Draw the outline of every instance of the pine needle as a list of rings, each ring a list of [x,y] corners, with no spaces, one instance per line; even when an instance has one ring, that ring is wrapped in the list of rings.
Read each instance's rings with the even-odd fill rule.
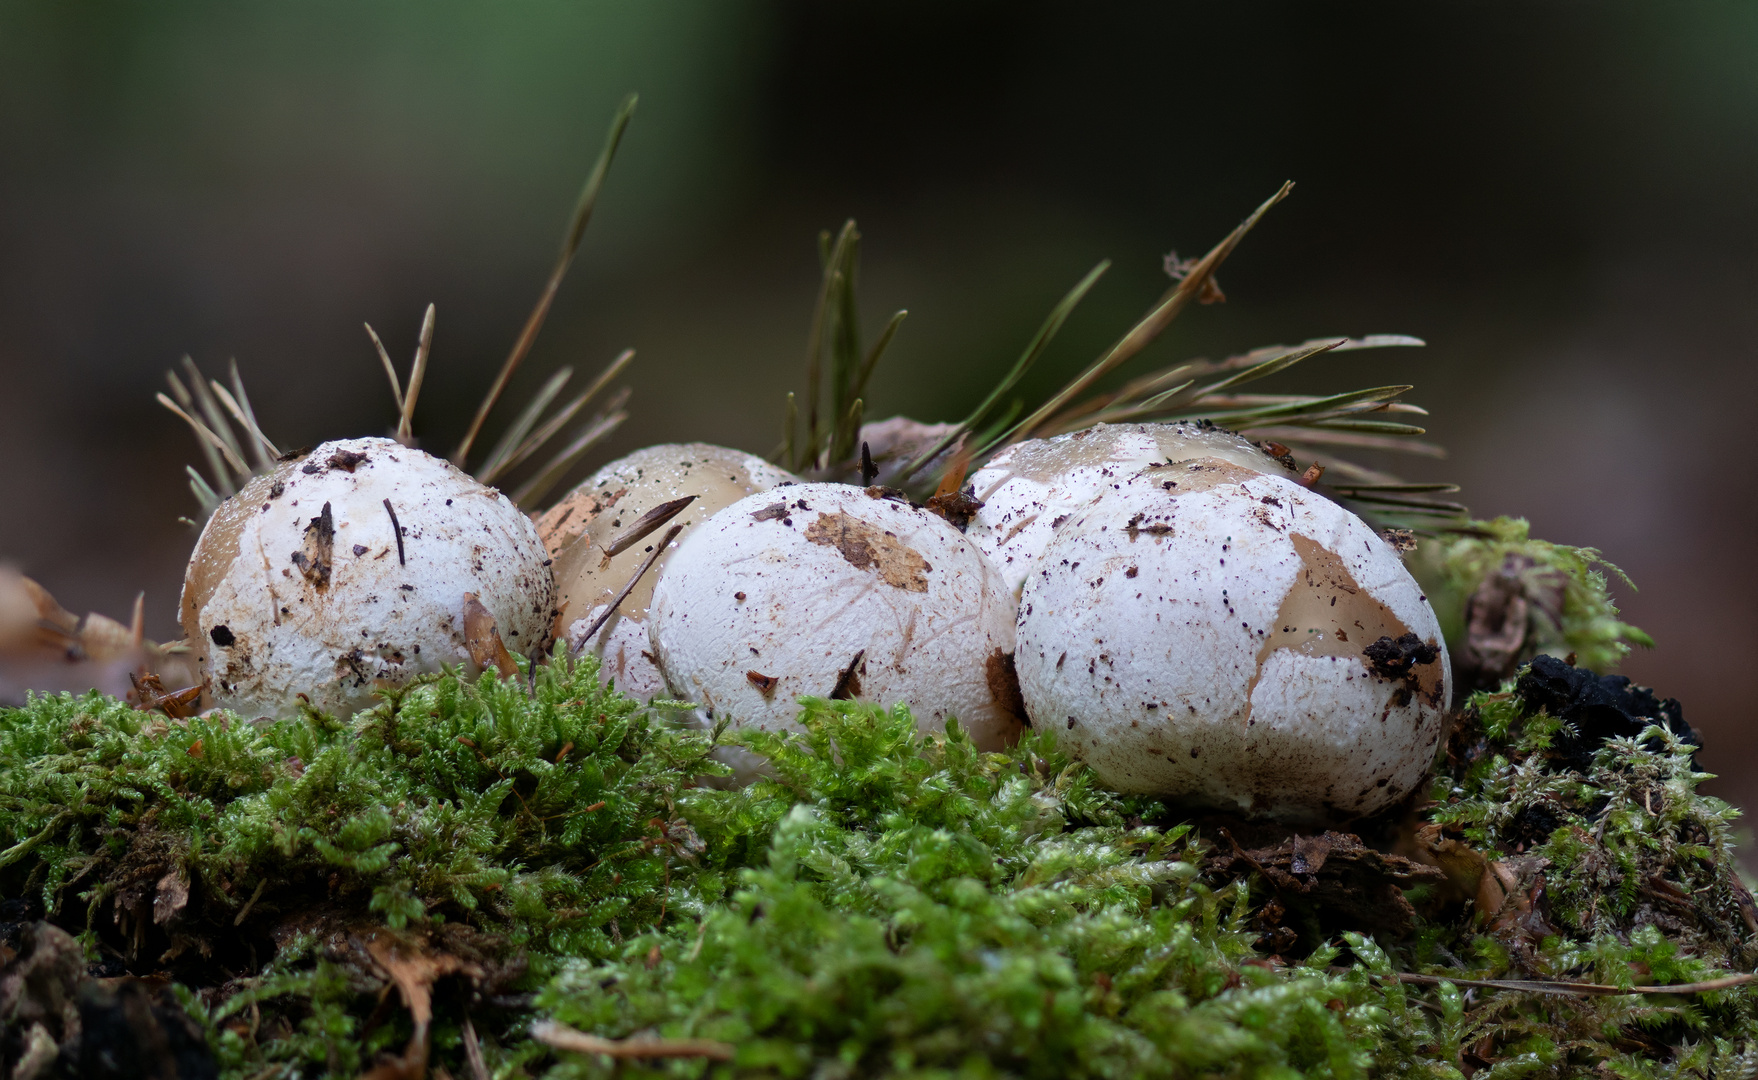
[[[579,411],[601,390],[624,370],[635,356],[635,349],[624,349],[586,390],[548,419],[522,443],[510,453],[497,471],[497,475],[503,475],[515,468],[544,445],[572,420]],[[488,479],[482,477],[482,482],[489,483]]]
[[[587,451],[612,433],[629,416],[621,407],[629,395],[625,387],[608,404],[609,413],[600,415],[586,425],[577,438],[556,455],[534,476],[512,495],[514,503],[522,507],[535,507],[536,501],[541,499]]]
[[[251,478],[252,472],[244,463],[244,453],[216,398],[210,390],[207,381],[187,354],[182,360],[190,380],[189,387],[212,434],[217,437],[227,453],[223,455],[238,473],[238,484]]]
[[[583,235],[600,195],[607,173],[638,100],[638,95],[630,94],[624,98],[613,119],[602,150],[580,193],[554,266],[539,298],[463,438],[449,460],[462,469],[474,441],[512,376],[531,348],[545,320],[563,279],[580,246]]]
[[[1015,427],[1007,438],[1026,437],[1122,363],[1132,358],[1159,336],[1188,304],[1201,296],[1219,267],[1244,237],[1270,209],[1285,198],[1293,188],[1292,182],[1287,182],[1191,268],[1184,278],[1165,295],[1148,314],[1084,371],[1036,411]]]
[[[1092,268],[1052,309],[1011,369],[976,408],[952,430],[907,465],[899,475],[900,480],[906,480],[981,422],[990,411],[1023,377],[1045,350],[1076,307],[1110,267],[1110,260],[1103,260]]]
[[[481,483],[492,483],[492,478],[504,471],[506,459],[530,432],[544,412],[565,387],[574,372],[572,366],[564,366],[548,379],[505,432],[476,474]]]
[[[197,440],[217,485],[224,490],[224,495],[230,495],[235,489],[220,449],[223,444],[199,427],[193,419],[193,414],[196,410],[193,396],[174,372],[168,369],[165,376],[182,410],[173,410],[195,429]]]
[[[250,438],[250,445],[256,464],[253,471],[266,471],[273,467],[274,459],[279,456],[279,451],[262,433],[242,403],[217,380],[209,380],[211,390]],[[236,379],[236,364],[233,364],[233,374]]]

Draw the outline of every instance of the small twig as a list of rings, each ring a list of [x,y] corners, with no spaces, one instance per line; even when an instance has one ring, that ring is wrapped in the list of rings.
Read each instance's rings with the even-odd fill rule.
[[[240,926],[255,904],[265,891],[268,879],[264,877],[259,883],[246,903],[235,918],[234,927]]]
[[[829,696],[829,700],[852,700],[856,691],[857,679],[856,671],[864,658],[865,648],[856,653],[848,665],[840,674]]]
[[[579,639],[588,642],[602,627],[616,611],[620,605],[632,592],[641,579],[663,553],[667,547],[682,530],[683,525],[673,525],[605,610],[590,626]]]
[[[232,466],[240,475],[248,477],[251,473],[250,469],[225,441],[205,424],[181,408],[166,395],[161,392],[156,394],[156,399],[159,403],[182,419],[194,430],[198,437],[213,447],[228,465]],[[223,480],[229,480],[222,471],[221,476]]]
[[[607,560],[627,550],[668,522],[698,497],[691,495],[663,503],[649,510],[612,540],[609,544],[603,546],[604,555]]]
[[[878,469],[872,459],[868,442],[863,441],[861,445],[861,461],[860,465],[861,483],[863,487],[870,486],[878,473]]]
[[[400,565],[406,565],[404,543],[400,526],[397,516],[389,498],[385,498],[383,502],[392,523],[398,552]]]
[[[612,1040],[590,1035],[554,1021],[536,1021],[530,1029],[534,1038],[556,1049],[574,1052],[600,1054],[616,1058],[705,1058],[721,1061],[731,1061],[737,1049],[731,1044],[707,1039],[669,1039],[635,1038]]]
[[[1668,985],[1641,985],[1626,988],[1608,984],[1581,983],[1561,980],[1478,980],[1412,973],[1373,973],[1373,977],[1411,984],[1434,986],[1446,981],[1460,987],[1583,996],[1618,996],[1630,994],[1693,994],[1717,991],[1747,984],[1758,978],[1758,973],[1740,973],[1702,982]],[[1342,974],[1351,969],[1331,968],[1332,973]]]

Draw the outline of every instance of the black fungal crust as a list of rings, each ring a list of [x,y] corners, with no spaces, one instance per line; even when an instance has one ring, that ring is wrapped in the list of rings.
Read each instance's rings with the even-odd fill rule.
[[[1626,676],[1603,676],[1548,655],[1541,655],[1520,673],[1514,688],[1529,712],[1542,710],[1567,724],[1547,758],[1551,768],[1588,772],[1594,752],[1610,738],[1635,738],[1651,724],[1663,724],[1687,744],[1700,748],[1703,740],[1683,719],[1682,708],[1676,699],[1658,699],[1651,689],[1634,685]]]

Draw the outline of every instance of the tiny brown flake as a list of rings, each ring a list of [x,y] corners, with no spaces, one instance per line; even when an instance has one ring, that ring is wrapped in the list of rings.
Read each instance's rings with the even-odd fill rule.
[[[357,544],[352,546],[352,551],[355,556],[358,557],[366,554],[369,549],[368,546]]]
[[[359,465],[368,462],[367,454],[342,449],[337,451],[329,458],[327,463],[330,467],[352,473]]]
[[[763,674],[754,670],[746,672],[746,679],[762,694],[765,699],[772,697],[775,688],[779,681],[776,677]]]
[[[820,513],[816,521],[807,528],[805,535],[813,543],[834,548],[845,560],[858,569],[874,569],[887,584],[912,592],[926,592],[928,583],[925,574],[933,568],[920,554],[895,537],[858,518],[840,512],[835,514]]]
[[[292,553],[291,561],[314,587],[322,589],[328,586],[333,562],[334,526],[331,504],[326,502],[319,516],[312,518],[306,529],[301,550]]]
[[[1325,471],[1325,467],[1316,462],[1308,467],[1297,481],[1303,486],[1310,488],[1317,484]]]
[[[734,593],[734,599],[739,602],[745,601],[747,594],[742,591]]]
[[[859,669],[864,658],[865,649],[856,652],[849,664],[840,674],[834,687],[829,695],[829,700],[855,700],[861,692],[861,685],[859,677]]]
[[[752,513],[751,517],[757,521],[779,520],[788,516],[789,509],[785,502],[777,502]]]
[[[975,497],[974,488],[967,485],[964,489],[944,494],[936,494],[928,499],[924,505],[927,509],[943,518],[962,532],[966,530],[971,519],[983,503]]]

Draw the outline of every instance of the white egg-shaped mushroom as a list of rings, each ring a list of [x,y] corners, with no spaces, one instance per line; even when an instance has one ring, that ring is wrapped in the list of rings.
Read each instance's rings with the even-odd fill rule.
[[[552,552],[561,625],[557,630],[575,654],[590,653],[601,660],[600,678],[644,702],[665,691],[665,683],[651,656],[647,625],[654,588],[678,546],[697,525],[743,497],[797,481],[792,474],[746,452],[703,443],[649,446],[602,467],[539,520],[539,532]],[[607,557],[606,549],[635,529],[644,516],[673,501],[692,499],[681,511],[623,550]],[[607,620],[587,639],[586,635],[626,587],[673,524],[683,529]]]
[[[530,655],[543,646],[554,611],[552,574],[533,525],[506,497],[441,460],[383,437],[329,441],[302,458],[284,461],[224,502],[205,525],[188,568],[180,604],[182,624],[213,702],[249,717],[290,715],[302,697],[321,711],[344,716],[373,704],[373,692],[454,663],[475,671],[470,640],[488,647],[488,621],[509,652]]]
[[[955,716],[981,748],[997,749],[1017,739],[1023,718],[1012,668],[1014,613],[1012,597],[966,536],[934,513],[857,486],[818,483],[791,486],[744,499],[720,511],[683,541],[654,592],[650,630],[654,651],[672,691],[739,725],[768,731],[796,730],[800,697],[848,698],[911,708],[922,731],[940,730]]]
[[[1059,744],[1116,789],[1299,824],[1339,823],[1385,809],[1413,792],[1431,765],[1451,692],[1450,669],[1436,616],[1396,551],[1353,513],[1295,483],[1215,457],[1144,468],[1110,486],[1060,527],[1024,587],[1019,616],[1018,673],[1032,723],[1055,731]]]
[[[991,560],[1016,595],[1059,524],[1098,495],[1147,465],[1213,457],[1254,472],[1289,477],[1293,472],[1246,439],[1210,424],[1171,423],[1100,425],[1052,438],[1026,440],[1001,451],[970,479],[975,497],[983,503],[969,523],[968,535]]]

